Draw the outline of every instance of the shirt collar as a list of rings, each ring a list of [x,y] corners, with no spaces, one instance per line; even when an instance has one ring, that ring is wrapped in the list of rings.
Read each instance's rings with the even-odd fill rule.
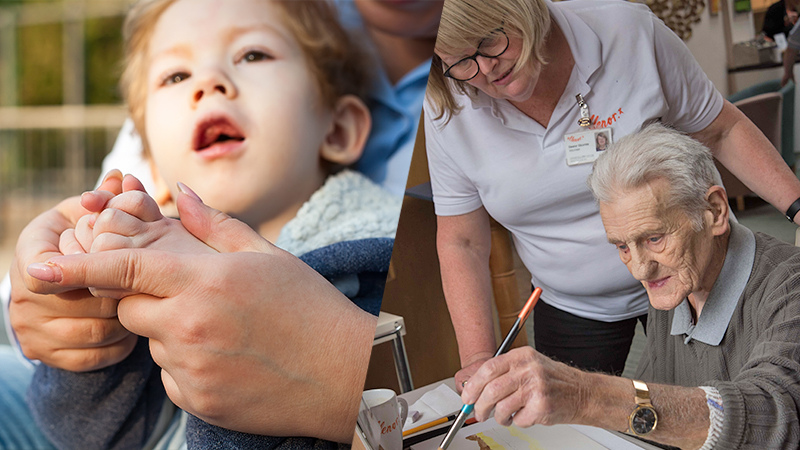
[[[371,100],[378,102],[399,112],[405,112],[409,103],[413,103],[407,97],[415,98],[419,97],[421,98],[424,93],[430,71],[431,59],[428,59],[403,76],[396,85],[392,84],[382,66],[375,75],[372,88],[369,94]],[[414,104],[417,110],[419,104]]]
[[[718,346],[722,340],[741,296],[750,277],[755,257],[755,238],[753,234],[748,228],[731,221],[730,224],[731,230],[726,257],[719,275],[713,286],[696,325],[692,323],[692,316],[687,298],[674,309],[671,335],[686,335],[684,343],[688,344],[693,339],[709,345]]]
[[[548,0],[546,3],[552,19],[561,29],[568,43],[575,62],[574,70],[578,71],[578,79],[582,84],[581,89],[586,92],[580,92],[585,98],[590,90],[588,79],[602,66],[602,43],[596,33],[576,14],[566,4],[559,6]]]

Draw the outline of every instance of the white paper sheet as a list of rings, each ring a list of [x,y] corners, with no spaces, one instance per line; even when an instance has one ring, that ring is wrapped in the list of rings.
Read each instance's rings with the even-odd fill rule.
[[[409,406],[409,417],[404,424],[404,429],[410,429],[449,415],[458,412],[463,405],[460,396],[451,388],[444,383],[436,388],[426,393],[416,402]],[[416,422],[412,422],[411,417],[411,411],[420,411],[420,416]]]
[[[611,449],[618,450],[640,450],[643,448],[604,429],[581,425],[569,425],[569,426],[595,441]]]
[[[501,450],[608,450],[608,447],[602,445],[568,425],[558,425],[550,426],[536,425],[530,428],[522,429],[515,427],[504,427],[497,424],[494,419],[488,421],[463,428],[456,434],[448,450],[478,450],[482,449]],[[440,436],[410,447],[414,450],[436,450],[441,443],[444,436]],[[481,441],[466,439],[472,435],[476,435]],[[611,447],[615,450],[619,447]]]

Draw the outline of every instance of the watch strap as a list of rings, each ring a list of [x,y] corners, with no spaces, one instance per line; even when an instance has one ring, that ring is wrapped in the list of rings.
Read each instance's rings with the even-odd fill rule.
[[[794,222],[794,218],[799,211],[800,213],[800,198],[799,198],[793,202],[790,206],[786,212],[786,216],[787,218],[790,222]]]
[[[638,405],[647,405],[651,406],[649,390],[647,386],[644,382],[636,380],[632,380],[636,392],[635,395],[635,400]]]

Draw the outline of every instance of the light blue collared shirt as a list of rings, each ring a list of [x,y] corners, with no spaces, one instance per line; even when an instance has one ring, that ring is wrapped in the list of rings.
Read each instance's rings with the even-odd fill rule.
[[[376,67],[376,76],[369,94],[368,104],[372,118],[372,129],[361,158],[357,164],[356,169],[378,184],[396,195],[403,196],[415,141],[431,63],[430,58],[405,75],[397,84],[393,85],[380,64],[380,58],[375,54]],[[335,0],[344,27],[359,33],[363,26],[363,22],[353,0]]]

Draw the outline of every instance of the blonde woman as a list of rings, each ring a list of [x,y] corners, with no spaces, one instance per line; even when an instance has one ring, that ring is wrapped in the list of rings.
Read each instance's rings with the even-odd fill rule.
[[[459,344],[462,369],[455,375],[460,386],[494,353],[488,262],[490,240],[489,215],[510,230],[522,260],[533,276],[531,282],[545,291],[534,313],[535,345],[541,353],[583,368],[616,373],[622,372],[637,319],[644,320],[648,309],[646,292],[619,262],[614,247],[607,243],[598,209],[585,183],[596,155],[592,134],[608,128],[616,139],[637,131],[648,121],[660,120],[699,139],[738,177],[783,212],[800,196],[800,184],[759,130],[715,89],[681,40],[644,6],[628,2],[578,1],[552,3],[541,0],[449,0],[444,4],[425,107],[425,131],[437,221],[437,245],[445,294]],[[585,136],[588,159],[570,158],[565,140],[580,141]],[[590,126],[578,126],[583,113]]]

